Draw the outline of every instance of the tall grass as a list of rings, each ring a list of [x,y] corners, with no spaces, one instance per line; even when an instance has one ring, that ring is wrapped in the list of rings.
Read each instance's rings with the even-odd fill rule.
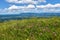
[[[53,17],[51,18],[34,18],[30,19],[18,20],[14,20],[6,21],[2,23],[0,23],[0,40],[60,40],[60,17]]]

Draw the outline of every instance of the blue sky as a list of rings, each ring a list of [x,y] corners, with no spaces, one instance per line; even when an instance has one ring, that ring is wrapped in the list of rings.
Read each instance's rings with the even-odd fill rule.
[[[11,14],[11,13],[22,13],[22,12],[31,12],[34,13],[34,12],[40,13],[40,12],[47,12],[48,11],[48,12],[53,12],[56,11],[56,12],[60,12],[60,0],[35,0],[35,1],[31,0],[28,1],[28,0],[0,0],[0,14],[4,14],[4,13]],[[49,9],[52,9],[49,11]],[[47,9],[47,11],[45,11]],[[51,6],[51,7],[48,7]],[[57,6],[55,7],[55,6]],[[59,8],[57,9],[57,8]],[[31,11],[31,10],[33,10]],[[43,6],[42,5],[43,5]],[[59,7],[58,7],[59,6]],[[39,10],[38,10],[39,9]],[[42,9],[42,10],[41,9]],[[3,11],[2,10],[3,10]],[[2,12],[1,11],[2,11]]]

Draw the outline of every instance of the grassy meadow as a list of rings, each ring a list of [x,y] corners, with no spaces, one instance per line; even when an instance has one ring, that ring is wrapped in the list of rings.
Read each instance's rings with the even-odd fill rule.
[[[20,20],[13,20],[5,21],[0,23],[0,40],[60,40],[60,17],[53,17],[51,18],[33,18]]]

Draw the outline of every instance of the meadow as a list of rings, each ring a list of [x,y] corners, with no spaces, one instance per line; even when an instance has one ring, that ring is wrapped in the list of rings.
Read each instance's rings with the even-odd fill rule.
[[[1,22],[0,23],[0,40],[60,40],[60,17],[52,17],[50,18],[33,18],[20,20],[12,20]]]

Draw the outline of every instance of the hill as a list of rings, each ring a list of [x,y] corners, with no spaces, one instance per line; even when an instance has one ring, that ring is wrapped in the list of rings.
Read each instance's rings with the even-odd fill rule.
[[[59,18],[60,14],[60,13],[22,13],[18,14],[12,14],[0,15],[0,20],[12,20],[10,19],[14,20],[18,19],[16,20],[21,19],[22,19],[34,17],[47,17],[58,16]]]
[[[6,21],[2,23],[0,23],[0,40],[60,40],[60,17],[54,17],[50,18],[34,18],[21,20],[14,20]]]

